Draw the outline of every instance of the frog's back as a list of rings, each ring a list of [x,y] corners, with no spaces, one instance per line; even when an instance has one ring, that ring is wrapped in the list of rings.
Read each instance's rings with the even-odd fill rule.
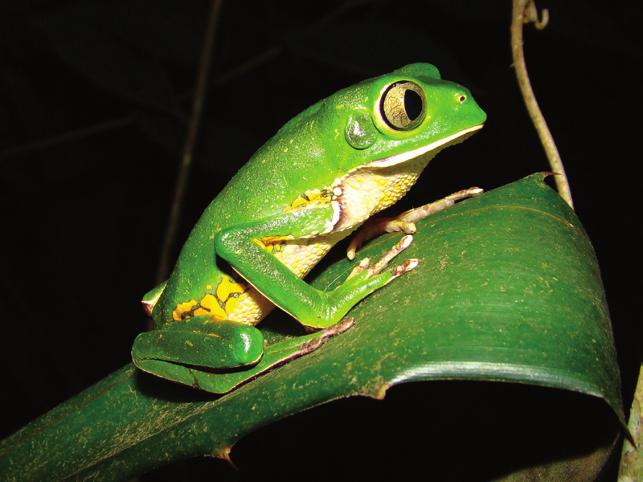
[[[194,227],[182,248],[175,266],[166,286],[153,311],[153,317],[159,323],[207,313],[212,314],[218,319],[237,319],[244,322],[255,323],[264,315],[270,304],[253,290],[216,256],[213,239],[219,231],[229,227],[268,218],[281,213],[306,191],[316,187],[322,188],[330,184],[338,173],[327,166],[318,143],[319,130],[315,116],[307,115],[317,110],[316,104],[292,120],[255,153],[208,206]]]

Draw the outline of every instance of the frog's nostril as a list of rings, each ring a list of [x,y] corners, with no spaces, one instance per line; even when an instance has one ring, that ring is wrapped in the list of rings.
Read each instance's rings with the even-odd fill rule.
[[[458,99],[461,104],[465,102],[467,98],[465,95],[461,94]]]

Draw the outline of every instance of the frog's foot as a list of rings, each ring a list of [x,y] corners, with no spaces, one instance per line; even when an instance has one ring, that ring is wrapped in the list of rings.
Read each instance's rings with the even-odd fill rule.
[[[297,350],[285,360],[281,360],[280,363],[294,359],[314,351],[324,344],[330,338],[346,331],[354,325],[354,318],[350,317],[344,317],[341,321],[327,328],[319,330],[305,326],[303,327],[308,334],[300,338],[306,341],[299,344]],[[279,350],[281,345],[285,342],[279,342],[269,346],[271,353]],[[286,343],[291,343],[287,341]]]
[[[253,365],[245,365],[238,362],[236,367],[222,367],[216,368],[206,366],[203,359],[199,359],[197,364],[175,361],[163,354],[159,355],[157,346],[151,346],[155,353],[146,353],[145,345],[148,340],[142,335],[155,334],[151,332],[138,335],[133,352],[134,364],[142,370],[166,379],[194,387],[214,394],[224,394],[252,380],[276,367],[312,352],[319,348],[332,337],[344,332],[354,325],[354,318],[346,317],[331,327],[302,336],[287,338],[276,343],[267,345],[263,349],[263,338],[252,340],[253,345],[261,341],[263,355],[260,360]],[[222,333],[221,329],[209,328],[208,333],[218,333]],[[225,324],[233,322],[216,322],[226,330]],[[150,341],[154,343],[159,342],[159,336]],[[199,331],[203,331],[201,327],[197,327]],[[254,327],[248,333],[253,333]],[[206,347],[210,350],[214,347]]]
[[[192,370],[191,375],[194,379],[194,385],[201,389],[214,393],[222,394],[230,391],[237,387],[250,381],[277,367],[315,351],[325,344],[329,339],[346,331],[354,325],[354,318],[346,317],[339,322],[327,328],[301,336],[288,338],[266,346],[264,354],[259,363],[245,370],[234,370],[227,373],[200,371]]]
[[[415,222],[451,206],[458,201],[479,195],[483,193],[483,189],[476,187],[472,187],[454,193],[439,200],[404,212],[396,216],[392,217],[377,218],[368,220],[354,235],[347,249],[347,255],[348,259],[354,259],[357,250],[365,243],[369,240],[384,233],[399,232],[403,232],[406,234],[412,234],[416,232]]]
[[[374,238],[384,233],[401,232],[410,235],[416,233],[416,227],[414,223],[391,217],[378,218],[367,221],[357,232],[353,237],[347,249],[347,257],[351,260],[355,258],[356,252],[361,246],[369,240]]]
[[[347,281],[367,270],[366,279],[379,274],[387,267],[389,262],[396,256],[410,246],[413,240],[413,236],[409,234],[402,238],[374,264],[372,266],[369,258],[362,259],[349,275]],[[393,269],[391,273],[393,276],[390,281],[415,268],[420,262],[416,259],[409,259]]]

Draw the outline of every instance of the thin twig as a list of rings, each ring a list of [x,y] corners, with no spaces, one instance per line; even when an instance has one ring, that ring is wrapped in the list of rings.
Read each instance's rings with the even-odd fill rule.
[[[157,274],[157,283],[162,282],[168,276],[172,250],[175,244],[177,231],[185,192],[192,163],[194,148],[202,113],[204,101],[207,89],[207,82],[220,11],[223,0],[212,0],[212,5],[207,25],[202,52],[199,64],[193,101],[192,110],[181,160],[179,167],[177,180],[168,220],[166,231],[163,241]]]
[[[523,23],[534,23],[536,28],[540,30],[544,28],[548,21],[548,12],[545,8],[542,13],[542,18],[538,19],[538,13],[533,0],[513,0],[511,31],[511,44],[513,60],[513,64],[518,82],[526,107],[541,141],[555,178],[556,185],[561,197],[573,208],[573,203],[570,188],[563,164],[556,145],[535,97],[528,75],[525,60],[523,46]]]

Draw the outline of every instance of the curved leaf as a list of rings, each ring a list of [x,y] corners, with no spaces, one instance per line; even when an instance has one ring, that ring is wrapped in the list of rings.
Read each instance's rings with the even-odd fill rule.
[[[400,258],[419,257],[422,266],[366,299],[350,313],[356,320],[355,326],[311,354],[280,367],[219,398],[145,376],[128,365],[3,441],[0,447],[0,471],[4,479],[65,477],[107,480],[124,478],[179,458],[202,455],[226,457],[235,441],[259,426],[334,399],[359,394],[382,397],[391,385],[407,381],[438,379],[464,379],[520,382],[576,391],[603,398],[623,422],[618,372],[607,307],[594,251],[577,217],[543,181],[543,175],[534,175],[460,204],[420,222],[414,244]],[[313,282],[320,287],[332,287],[348,274],[354,264],[343,260],[328,269]],[[376,239],[359,253],[374,259],[400,237],[393,234]]]

